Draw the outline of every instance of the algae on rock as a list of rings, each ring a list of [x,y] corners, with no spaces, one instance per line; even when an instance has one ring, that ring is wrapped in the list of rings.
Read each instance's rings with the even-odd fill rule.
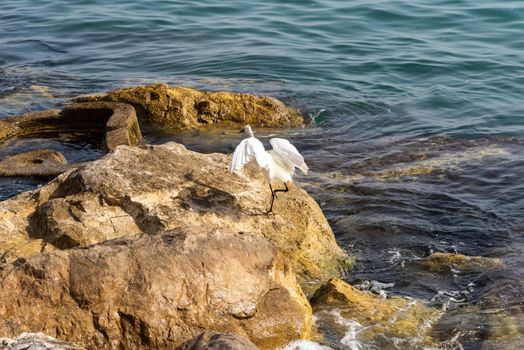
[[[503,267],[503,264],[501,260],[497,258],[493,258],[477,256],[468,256],[460,254],[437,252],[432,254],[424,259],[424,267],[431,271],[440,272],[450,271],[451,269],[455,269],[466,272],[499,269]]]
[[[420,300],[395,296],[385,299],[372,293],[358,290],[338,278],[332,278],[317,290],[311,300],[311,303],[318,319],[333,319],[333,323],[347,328],[341,330],[346,333],[341,342],[347,345],[351,342],[355,344],[363,342],[380,346],[382,342],[395,340],[403,348],[410,349],[420,345],[429,346],[434,345],[435,341],[430,337],[431,326],[438,320],[442,313],[440,310],[425,306]]]

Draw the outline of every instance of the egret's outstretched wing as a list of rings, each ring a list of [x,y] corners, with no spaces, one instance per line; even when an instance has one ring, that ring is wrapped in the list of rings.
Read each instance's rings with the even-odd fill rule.
[[[263,168],[268,167],[269,157],[264,148],[263,144],[257,139],[253,137],[251,137],[241,141],[241,142],[236,148],[234,152],[232,162],[230,168],[230,172],[235,172],[241,169],[243,166],[254,158],[255,158],[259,166]]]
[[[273,138],[269,141],[273,149],[273,150],[279,154],[282,159],[288,162],[295,167],[299,168],[304,174],[307,174],[308,168],[304,161],[303,157],[298,151],[288,140],[280,138]]]

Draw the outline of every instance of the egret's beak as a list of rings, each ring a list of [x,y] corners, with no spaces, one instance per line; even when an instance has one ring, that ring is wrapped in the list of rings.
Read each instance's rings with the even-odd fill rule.
[[[242,129],[237,133],[243,133],[244,131],[244,129]]]

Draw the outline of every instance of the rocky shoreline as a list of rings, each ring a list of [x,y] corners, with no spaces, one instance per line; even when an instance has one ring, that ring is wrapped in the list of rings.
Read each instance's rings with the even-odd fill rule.
[[[397,297],[389,298],[371,292],[357,290],[339,278],[351,269],[353,259],[338,246],[327,220],[315,200],[297,186],[291,186],[290,192],[278,197],[272,217],[259,214],[268,203],[270,194],[263,176],[251,165],[240,175],[228,173],[229,155],[196,153],[174,142],[153,146],[139,143],[139,122],[166,122],[179,127],[192,127],[217,122],[248,123],[277,127],[304,123],[299,114],[276,100],[241,94],[193,92],[189,89],[155,85],[116,91],[101,97],[87,97],[65,111],[75,110],[87,119],[90,107],[95,115],[101,108],[107,110],[99,123],[107,141],[109,133],[118,129],[119,142],[106,141],[108,155],[96,161],[57,168],[60,175],[42,187],[0,202],[0,338],[0,349],[13,349],[24,341],[49,341],[48,336],[71,343],[54,348],[123,349],[199,349],[210,348],[239,349],[279,349],[298,339],[320,340],[323,334],[314,323],[313,312],[331,317],[343,330],[341,343],[351,348],[357,340],[348,336],[348,327],[363,329],[358,338],[373,342],[384,334],[412,346],[434,346],[430,331],[442,312],[414,299]],[[433,258],[426,263],[431,270],[439,271],[437,264],[469,263],[465,258]],[[116,108],[129,116],[112,123]],[[47,115],[73,117],[75,113],[55,111]],[[14,131],[18,118],[3,123]],[[45,335],[21,335],[39,332]],[[135,119],[129,108],[136,109]],[[475,267],[484,261],[474,260]]]

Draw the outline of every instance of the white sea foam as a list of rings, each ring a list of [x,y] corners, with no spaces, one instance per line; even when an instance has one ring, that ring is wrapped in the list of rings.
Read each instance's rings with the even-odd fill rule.
[[[333,317],[335,322],[342,326],[347,327],[347,330],[344,335],[340,342],[345,345],[351,350],[362,350],[362,345],[357,339],[358,332],[364,327],[361,324],[353,320],[346,318],[342,316],[339,309],[334,309],[330,311],[330,315]]]
[[[331,350],[333,349],[329,347],[318,343],[306,340],[297,340],[288,344],[282,348],[280,349],[283,350]]]
[[[402,256],[399,250],[395,248],[396,249],[391,249],[387,251],[391,255],[389,259],[389,262],[392,264],[402,260]]]

